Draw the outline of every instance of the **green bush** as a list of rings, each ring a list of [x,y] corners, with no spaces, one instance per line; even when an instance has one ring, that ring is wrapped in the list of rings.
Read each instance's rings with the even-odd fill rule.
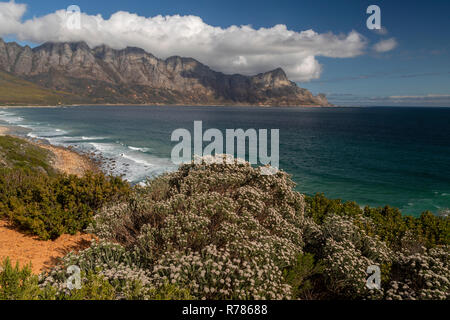
[[[80,289],[74,289],[65,294],[59,296],[59,299],[64,300],[114,300],[116,297],[116,291],[110,283],[105,277],[92,271],[86,274],[84,273],[81,274],[82,284]]]
[[[398,209],[387,206],[383,208],[360,208],[353,202],[343,203],[339,200],[326,199],[322,193],[312,197],[306,197],[305,251],[312,253],[327,266],[321,277],[321,287],[318,291],[328,299],[449,299],[449,242],[450,222],[448,217],[434,215],[426,211],[419,217],[403,216]],[[369,292],[365,287],[366,268],[370,265],[378,265],[381,269],[382,290]]]
[[[189,290],[185,289],[181,289],[177,286],[172,284],[167,283],[161,287],[157,289],[154,288],[149,290],[148,294],[150,300],[193,300],[193,297],[190,295]]]
[[[316,261],[313,254],[308,253],[298,255],[297,260],[292,266],[284,270],[284,276],[286,281],[292,288],[292,298],[295,299],[310,300],[319,298],[317,287],[318,278],[323,274],[325,267],[321,261]]]
[[[131,190],[129,184],[116,177],[108,177],[101,173],[88,173],[81,178],[73,175],[58,174],[52,175],[36,172],[26,169],[1,169],[0,174],[0,216],[7,216],[13,224],[23,230],[38,236],[43,240],[54,239],[65,233],[72,234],[85,229],[90,223],[95,212],[107,203],[125,200]]]
[[[12,266],[9,258],[6,258],[2,263],[0,270],[0,300],[36,300],[40,298],[41,291],[38,285],[38,277],[33,275],[31,271],[31,265],[24,266],[23,268],[20,268],[18,262],[15,267]]]

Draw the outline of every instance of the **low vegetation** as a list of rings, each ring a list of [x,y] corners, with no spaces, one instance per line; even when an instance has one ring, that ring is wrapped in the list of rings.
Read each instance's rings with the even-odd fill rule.
[[[38,236],[43,240],[55,239],[64,234],[74,234],[85,229],[91,223],[95,212],[103,206],[109,203],[125,199],[129,193],[130,189],[129,185],[119,178],[90,173],[81,178],[73,175],[57,174],[51,176],[20,169],[2,169],[0,173],[0,215],[8,218],[13,225],[27,232]]]
[[[51,156],[48,151],[21,139],[5,136],[0,138],[0,156],[2,160],[0,167],[0,217],[8,218],[13,225],[31,234],[39,236],[42,240],[55,239],[62,234],[74,234],[85,229],[92,221],[94,212],[108,203],[124,200],[130,193],[130,185],[117,177],[108,177],[101,173],[88,173],[82,177],[62,174],[55,171],[51,165]]]
[[[36,172],[46,173],[49,175],[53,175],[56,173],[51,164],[52,157],[51,152],[38,146],[28,142],[22,139],[10,136],[0,136],[0,169],[21,169]]]

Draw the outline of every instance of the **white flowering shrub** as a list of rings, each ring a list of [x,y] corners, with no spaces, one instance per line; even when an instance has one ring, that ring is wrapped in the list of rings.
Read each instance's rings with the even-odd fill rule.
[[[286,173],[280,171],[273,175],[263,175],[261,169],[242,161],[224,162],[208,158],[201,162],[183,165],[176,171],[148,182],[147,186],[135,188],[133,196],[125,203],[112,203],[98,212],[88,230],[100,239],[85,251],[65,256],[60,265],[41,277],[41,288],[52,286],[60,296],[70,296],[66,283],[68,276],[65,271],[68,265],[78,265],[85,274],[100,283],[105,280],[111,285],[116,299],[306,299],[313,298],[342,299],[448,299],[449,291],[448,247],[423,248],[415,233],[408,234],[406,221],[400,231],[391,228],[389,222],[378,227],[379,221],[391,220],[381,212],[369,217],[360,210],[350,210],[353,206],[344,206],[337,213],[338,205],[324,207],[319,202],[305,218],[305,198],[294,190],[294,184]],[[368,266],[379,265],[382,275],[382,290],[371,290],[366,287]],[[423,229],[438,234],[441,243],[445,220],[433,225],[433,220],[426,217],[431,229]],[[401,234],[406,234],[403,242],[384,242],[379,239],[401,239]]]
[[[449,246],[444,246],[427,250],[424,246],[421,253],[399,252],[394,259],[393,268],[393,278],[386,293],[386,299],[407,300],[448,300],[450,297],[450,279],[449,281],[450,271]]]
[[[390,249],[385,244],[374,237],[367,235],[365,231],[359,227],[354,219],[350,217],[344,217],[337,215],[330,215],[325,219],[324,223],[320,226],[309,220],[304,232],[311,237],[306,240],[308,249],[314,251],[317,257],[321,258],[326,267],[324,275],[326,288],[330,296],[334,298],[338,297],[343,298],[368,298],[375,293],[366,288],[367,268],[372,265],[382,266],[387,264],[391,261],[392,253]]]
[[[50,286],[56,290],[56,296],[63,297],[70,296],[71,292],[68,288],[68,280],[71,275],[67,273],[68,266],[78,266],[86,277],[89,274],[95,274],[108,281],[115,287],[117,293],[116,298],[124,298],[137,288],[142,288],[142,294],[144,295],[145,288],[150,288],[150,282],[147,270],[142,269],[139,263],[134,251],[129,251],[120,245],[106,242],[99,242],[93,241],[91,247],[80,252],[78,254],[70,253],[63,258],[59,264],[46,274],[41,275],[40,285],[42,289]],[[139,298],[136,294],[135,298]]]
[[[168,176],[167,183],[171,186],[167,200],[155,202],[149,213],[158,216],[160,220],[146,224],[137,238],[136,247],[153,267],[155,282],[167,281],[188,288],[192,295],[198,298],[217,299],[282,299],[290,297],[290,288],[283,280],[282,269],[290,265],[302,248],[302,227],[304,204],[303,196],[293,190],[293,183],[286,174],[281,172],[272,176],[261,175],[260,169],[252,168],[247,162],[223,163],[213,163],[191,164],[182,166],[178,171]]]
[[[284,282],[283,269],[291,265],[302,251],[303,243],[302,231],[304,208],[303,196],[293,190],[294,184],[286,173],[280,172],[274,175],[261,175],[261,168],[253,168],[249,163],[241,161],[216,163],[204,161],[200,164],[189,164],[181,166],[179,170],[149,183],[146,188],[138,189],[134,198],[129,203],[112,205],[101,210],[88,230],[94,233],[102,240],[117,243],[122,249],[114,248],[114,259],[117,263],[109,263],[97,249],[88,249],[89,259],[84,252],[78,255],[78,261],[72,256],[65,257],[75,264],[82,263],[83,270],[100,268],[102,275],[113,281],[120,281],[124,286],[131,280],[136,280],[144,287],[159,288],[167,283],[188,289],[192,297],[200,299],[290,299],[291,287]]]
[[[284,284],[280,269],[271,259],[270,255],[264,254],[258,257],[240,259],[231,251],[223,248],[219,249],[214,246],[208,246],[200,252],[181,252],[177,251],[162,255],[158,264],[154,268],[154,278],[160,285],[167,282],[187,287],[192,295],[204,299],[281,299],[290,297],[290,285]]]

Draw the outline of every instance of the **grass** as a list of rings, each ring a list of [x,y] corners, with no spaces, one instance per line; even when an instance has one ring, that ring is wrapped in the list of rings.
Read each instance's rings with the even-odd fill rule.
[[[12,75],[6,72],[0,71],[0,105],[54,105],[67,104],[74,99],[72,95],[68,93],[60,91],[56,91],[41,87],[33,83]]]

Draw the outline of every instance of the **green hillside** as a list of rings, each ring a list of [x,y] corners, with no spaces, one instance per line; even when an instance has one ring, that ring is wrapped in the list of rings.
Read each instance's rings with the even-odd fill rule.
[[[0,70],[0,105],[52,105],[67,104],[75,100],[72,94],[63,92],[50,90],[39,86],[31,82],[22,79]]]

